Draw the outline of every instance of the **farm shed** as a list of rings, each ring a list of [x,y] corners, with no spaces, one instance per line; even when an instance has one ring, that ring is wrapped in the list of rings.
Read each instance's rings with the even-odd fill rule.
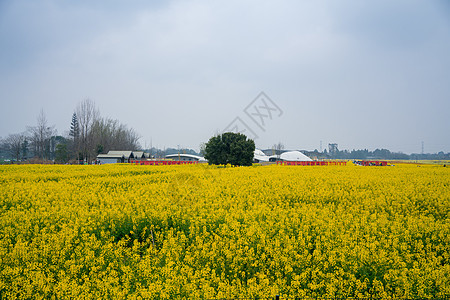
[[[142,151],[135,151],[133,152],[134,158],[135,160],[139,160],[148,158],[148,155]]]
[[[102,164],[121,163],[123,163],[125,160],[123,155],[111,154],[100,154],[97,156],[97,160]]]
[[[97,156],[97,160],[99,160],[101,164],[120,163],[130,162],[130,159],[132,159],[135,157],[133,153],[133,151],[110,151],[106,154],[100,154]]]

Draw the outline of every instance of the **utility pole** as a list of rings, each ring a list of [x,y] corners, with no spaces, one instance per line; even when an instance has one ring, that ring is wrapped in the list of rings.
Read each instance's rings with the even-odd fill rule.
[[[421,144],[422,149],[421,152],[422,156],[424,153],[424,141],[422,141]]]

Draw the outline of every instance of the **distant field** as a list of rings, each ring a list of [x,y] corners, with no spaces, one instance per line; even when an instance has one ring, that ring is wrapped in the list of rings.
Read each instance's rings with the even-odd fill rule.
[[[448,160],[419,160],[417,161],[413,161],[411,162],[415,162],[423,164],[432,164],[447,165],[445,166],[450,167],[450,161]]]
[[[284,297],[442,297],[450,294],[450,168],[437,164],[424,165],[398,164],[394,167],[360,167],[349,164],[345,166],[292,167],[275,165],[238,168],[212,167],[205,165],[163,166],[108,165],[102,166],[16,165],[0,167],[0,298],[17,299],[44,298],[191,299],[266,297],[278,294]]]
[[[403,164],[423,164],[438,165],[442,165],[440,166],[446,165],[446,167],[450,167],[450,161],[448,160],[399,160],[385,160],[391,162]]]

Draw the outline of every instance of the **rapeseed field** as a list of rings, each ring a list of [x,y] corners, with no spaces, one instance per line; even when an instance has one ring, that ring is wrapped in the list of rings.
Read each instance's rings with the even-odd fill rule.
[[[338,297],[419,298],[450,296],[450,169],[437,165],[418,165],[401,164],[391,167],[358,167],[350,163],[345,166],[319,166],[313,167],[289,166],[219,167],[203,165],[157,166],[115,165],[93,166],[24,165],[0,166],[0,299],[193,299],[267,297],[278,294],[282,297]]]

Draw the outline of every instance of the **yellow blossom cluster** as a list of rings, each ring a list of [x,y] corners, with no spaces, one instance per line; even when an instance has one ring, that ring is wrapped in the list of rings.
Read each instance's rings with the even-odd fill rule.
[[[102,299],[194,299],[266,297],[278,294],[282,297],[339,297],[424,298],[449,296],[450,292],[450,169],[437,165],[397,165],[393,167],[360,167],[349,163],[345,166],[270,166],[236,167],[197,165],[167,166],[142,166],[121,164],[98,166],[0,165],[0,298],[15,299]]]

